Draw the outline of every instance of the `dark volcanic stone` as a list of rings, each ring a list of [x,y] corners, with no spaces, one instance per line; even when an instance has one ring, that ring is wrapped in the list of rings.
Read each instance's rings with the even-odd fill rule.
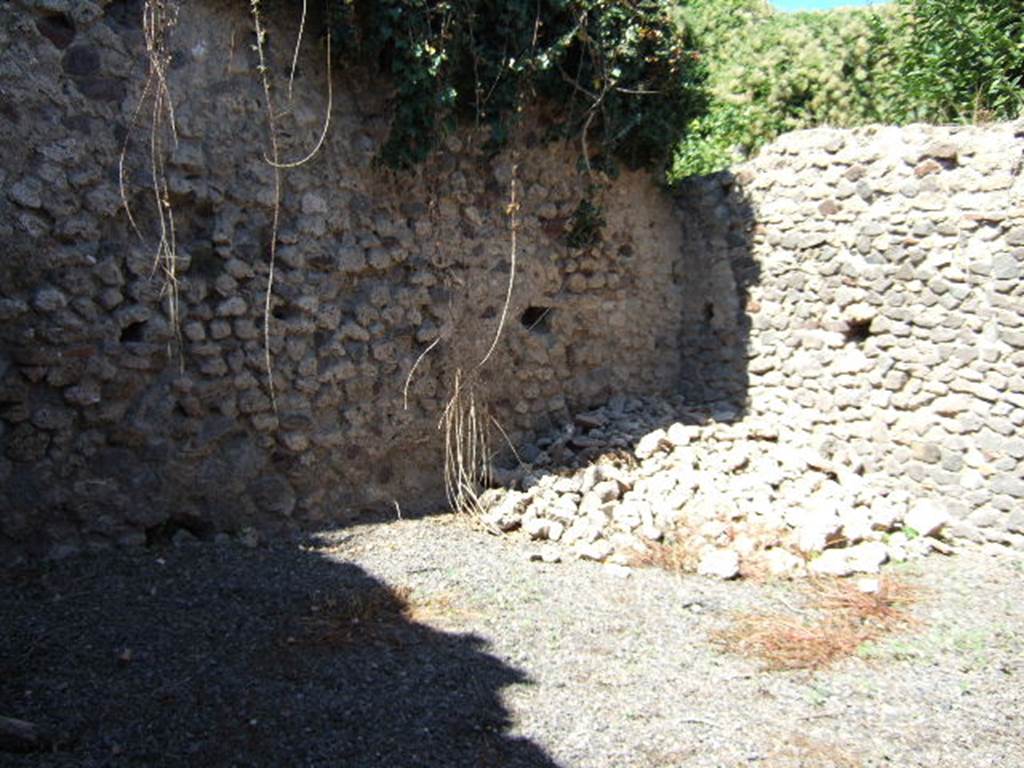
[[[100,69],[100,59],[98,51],[94,48],[89,46],[74,46],[68,50],[63,59],[63,70],[72,77],[84,77],[94,75]]]
[[[76,29],[73,21],[64,14],[57,14],[49,16],[45,16],[37,20],[36,26],[40,33],[59,49],[63,50],[71,44],[76,34]]]

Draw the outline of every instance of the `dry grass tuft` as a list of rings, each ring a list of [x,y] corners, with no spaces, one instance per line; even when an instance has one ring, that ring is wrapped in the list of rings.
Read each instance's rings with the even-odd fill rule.
[[[630,561],[631,565],[635,567],[649,567],[658,568],[675,573],[695,573],[699,559],[699,540],[688,536],[674,535],[664,542],[645,542],[645,548],[634,553]]]
[[[824,611],[844,614],[862,624],[880,627],[887,631],[900,625],[909,625],[915,623],[906,610],[920,598],[919,588],[886,574],[879,578],[878,590],[874,592],[865,592],[859,589],[856,583],[849,580],[820,578],[812,580],[809,584],[811,606]]]
[[[450,594],[440,594],[422,598],[414,598],[412,589],[405,587],[376,586],[366,590],[346,592],[339,597],[332,597],[310,607],[310,615],[302,620],[300,634],[288,638],[289,643],[323,646],[341,646],[384,639],[404,625],[441,622],[469,615],[458,606]]]
[[[411,589],[404,587],[395,588],[380,586],[368,589],[343,593],[339,598],[332,597],[310,607],[310,615],[302,621],[302,632],[298,638],[289,638],[293,642],[301,642],[305,644],[333,646],[350,644],[354,642],[380,636],[383,630],[394,627],[404,621],[411,608]]]
[[[863,763],[844,749],[834,745],[815,740],[801,734],[795,733],[789,736],[785,745],[775,750],[767,756],[767,762],[762,764],[767,768],[863,768]]]
[[[427,624],[449,624],[462,620],[475,614],[458,604],[456,597],[449,593],[441,593],[412,601],[406,615],[409,620]]]
[[[715,634],[713,640],[732,652],[762,660],[768,670],[816,669],[826,666],[838,659],[852,655],[860,645],[871,637],[860,628],[844,620],[829,619],[808,622],[777,613],[743,616],[736,619],[730,627]]]
[[[820,669],[840,659],[854,655],[863,643],[874,640],[902,626],[908,626],[915,623],[905,610],[917,599],[917,589],[888,576],[883,576],[877,593],[862,593],[854,583],[835,579],[815,579],[807,585],[809,611],[792,610],[790,614],[776,613],[753,614],[737,617],[729,628],[715,632],[711,639],[726,650],[761,660],[769,670]]]

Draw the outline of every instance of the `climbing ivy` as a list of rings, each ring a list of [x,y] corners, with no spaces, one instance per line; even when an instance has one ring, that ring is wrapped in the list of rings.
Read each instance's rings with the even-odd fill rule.
[[[329,27],[336,48],[352,61],[367,62],[391,79],[393,122],[379,159],[391,168],[408,168],[424,160],[446,132],[460,121],[470,121],[486,131],[488,147],[496,150],[506,143],[517,116],[527,104],[538,104],[551,119],[550,137],[561,136],[580,140],[582,166],[609,170],[617,160],[631,167],[654,167],[664,162],[690,120],[703,111],[703,70],[686,37],[671,22],[666,12],[669,3],[652,0],[330,0]]]
[[[570,219],[571,225],[566,237],[566,244],[572,248],[584,248],[595,245],[600,242],[605,221],[601,208],[588,196],[581,200]]]

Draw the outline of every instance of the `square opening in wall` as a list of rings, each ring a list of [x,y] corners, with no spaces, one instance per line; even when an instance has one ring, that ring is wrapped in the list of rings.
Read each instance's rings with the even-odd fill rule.
[[[543,334],[551,333],[550,322],[554,310],[550,307],[538,306],[530,306],[525,309],[520,317],[520,323],[526,330],[532,333]]]
[[[871,329],[872,319],[848,321],[846,329],[843,331],[846,344],[853,343],[860,344],[867,340],[872,334]]]

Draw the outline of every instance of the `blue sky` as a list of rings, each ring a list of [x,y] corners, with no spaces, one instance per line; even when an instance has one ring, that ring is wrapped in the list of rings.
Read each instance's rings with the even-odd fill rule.
[[[858,6],[879,5],[883,4],[882,0],[771,0],[773,4],[778,10],[785,11],[794,11],[823,10],[843,6]]]

